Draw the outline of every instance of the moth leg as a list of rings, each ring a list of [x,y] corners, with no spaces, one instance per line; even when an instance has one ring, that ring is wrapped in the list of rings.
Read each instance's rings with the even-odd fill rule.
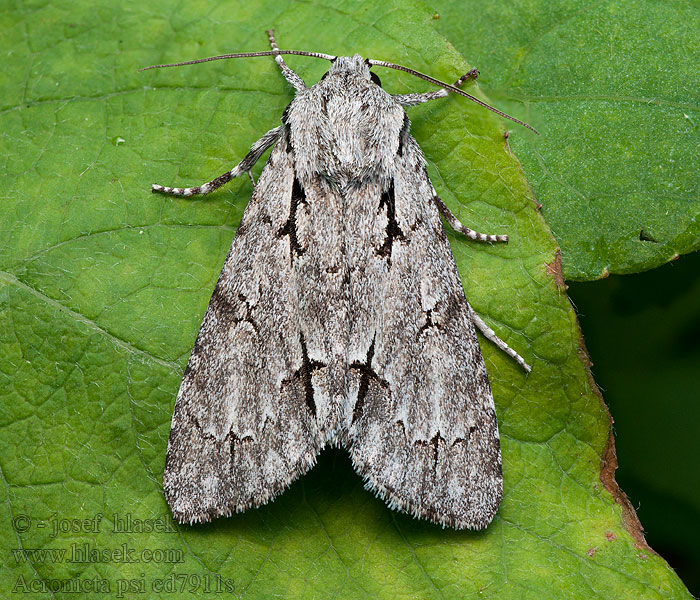
[[[307,86],[300,76],[295,73],[285,62],[281,55],[275,55],[275,60],[285,78],[295,89],[300,91],[306,89]],[[274,30],[271,29],[266,31],[269,37],[270,44],[273,51],[279,50],[274,37]]]
[[[512,349],[502,340],[494,332],[473,309],[470,304],[468,305],[471,318],[475,325],[483,335],[500,349],[514,360],[528,373],[530,373],[532,369],[519,354]]]
[[[508,235],[496,235],[479,233],[465,226],[458,220],[441,199],[433,190],[434,195],[432,199],[440,212],[453,230],[464,235],[470,239],[485,242],[508,242]]]
[[[156,184],[152,184],[152,192],[160,192],[173,195],[182,196],[202,195],[207,194],[215,190],[239,175],[248,171],[252,181],[251,169],[263,153],[270,147],[279,140],[283,132],[283,126],[279,126],[267,132],[264,136],[254,143],[249,152],[240,163],[231,170],[208,182],[200,186],[188,188],[176,188],[163,186]]]
[[[423,93],[417,93],[402,95],[393,95],[393,97],[397,102],[403,106],[412,106],[432,100],[446,97],[450,92],[444,88],[433,92]],[[476,69],[472,69],[453,83],[453,86],[460,87],[467,81],[474,79],[479,75],[479,71]]]
[[[253,189],[255,188],[256,184],[252,171],[252,169],[249,169],[248,171],[248,175],[252,185]]]
[[[458,232],[463,234],[471,239],[486,242],[508,242],[508,235],[489,235],[476,232],[466,227],[458,220],[444,203],[435,193],[433,189],[433,200],[436,204],[440,212],[453,229]],[[476,326],[486,338],[492,342],[500,349],[516,361],[526,372],[530,372],[531,368],[520,355],[512,349],[502,340],[493,331],[469,305],[469,309],[472,320]]]

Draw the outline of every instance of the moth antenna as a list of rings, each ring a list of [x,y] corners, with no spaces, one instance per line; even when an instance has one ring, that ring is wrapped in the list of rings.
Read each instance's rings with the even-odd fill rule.
[[[379,60],[368,59],[368,63],[372,66],[382,66],[406,72],[443,88],[449,91],[465,97],[479,105],[495,113],[504,118],[516,123],[529,129],[539,136],[540,134],[536,129],[526,123],[495,108],[473,96],[456,87],[410,68],[403,66]]]
[[[201,63],[224,59],[235,58],[241,58],[265,56],[274,56],[282,54],[314,57],[324,59],[329,61],[333,61],[337,58],[332,55],[321,53],[290,50],[273,50],[267,51],[227,54],[188,61],[176,63],[154,65],[138,69],[141,71],[160,68],[181,66]]]

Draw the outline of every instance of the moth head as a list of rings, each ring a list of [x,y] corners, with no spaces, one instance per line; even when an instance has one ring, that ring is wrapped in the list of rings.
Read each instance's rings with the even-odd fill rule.
[[[323,81],[329,75],[340,75],[347,74],[367,80],[381,87],[381,82],[378,76],[374,72],[370,71],[370,64],[369,59],[365,59],[357,54],[350,57],[339,56],[334,58],[331,62],[331,67],[322,77],[320,81]]]
[[[327,75],[341,75],[348,74],[357,77],[363,78],[378,84],[378,78],[374,74],[370,72],[370,66],[367,60],[357,54],[353,56],[339,56],[332,60],[331,68],[327,72],[321,79],[325,79]]]

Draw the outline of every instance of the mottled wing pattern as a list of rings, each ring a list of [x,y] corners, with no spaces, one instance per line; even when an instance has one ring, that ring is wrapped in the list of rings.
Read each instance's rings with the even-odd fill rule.
[[[283,115],[283,130],[249,202],[207,310],[176,401],[164,475],[165,494],[179,522],[205,521],[266,503],[314,464],[319,450],[328,443],[345,444],[366,484],[393,507],[453,528],[484,528],[496,513],[502,494],[501,458],[494,405],[475,330],[418,145],[408,134],[409,122],[400,104],[372,82],[367,63],[359,55],[337,58],[321,83],[300,91]],[[240,165],[226,175],[229,179],[241,169]]]
[[[304,233],[297,235],[298,223],[304,221],[305,200],[295,177],[288,136],[284,135],[272,152],[237,231],[193,349],[175,405],[164,476],[165,495],[178,522],[200,522],[265,503],[315,463],[316,454],[325,443],[325,434],[318,429],[313,402],[313,384],[323,387],[322,365],[328,362],[315,340],[303,335],[315,323],[300,324],[300,305],[310,300],[298,292],[295,262],[303,253]],[[308,264],[300,275],[314,281]]]
[[[347,228],[360,238],[353,248],[367,252],[351,261],[351,291],[350,310],[353,326],[349,352],[349,410],[345,443],[349,448],[355,469],[366,479],[366,485],[394,507],[450,527],[479,529],[489,525],[502,497],[501,459],[496,416],[486,370],[455,262],[438,213],[420,149],[408,134],[404,134],[391,185],[380,187],[369,185],[348,198],[348,217],[356,221]],[[367,225],[374,216],[375,226]]]

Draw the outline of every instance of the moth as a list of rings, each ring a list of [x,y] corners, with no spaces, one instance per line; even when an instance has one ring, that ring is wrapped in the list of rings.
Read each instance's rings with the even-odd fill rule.
[[[481,234],[462,225],[435,193],[404,108],[457,93],[527,127],[458,88],[478,74],[474,69],[450,85],[413,70],[385,61],[279,49],[269,30],[270,51],[226,55],[151,68],[197,63],[225,58],[272,56],[297,93],[282,115],[281,124],[263,135],[237,167],[199,187],[177,188],[153,185],[152,191],[181,196],[205,195],[250,169],[267,149],[273,147],[232,243],[191,353],[175,404],[163,480],[165,495],[177,522],[204,522],[267,503],[313,466],[326,444],[345,447],[366,486],[394,508],[448,527],[480,529],[490,524],[502,497],[501,455],[494,403],[475,327],[529,372],[530,367],[488,327],[467,302],[440,216],[458,233],[478,242],[503,243],[508,236]],[[442,87],[437,91],[393,96],[382,89],[374,65],[403,70]],[[310,87],[286,64],[283,53],[330,60],[332,66],[319,82]]]

